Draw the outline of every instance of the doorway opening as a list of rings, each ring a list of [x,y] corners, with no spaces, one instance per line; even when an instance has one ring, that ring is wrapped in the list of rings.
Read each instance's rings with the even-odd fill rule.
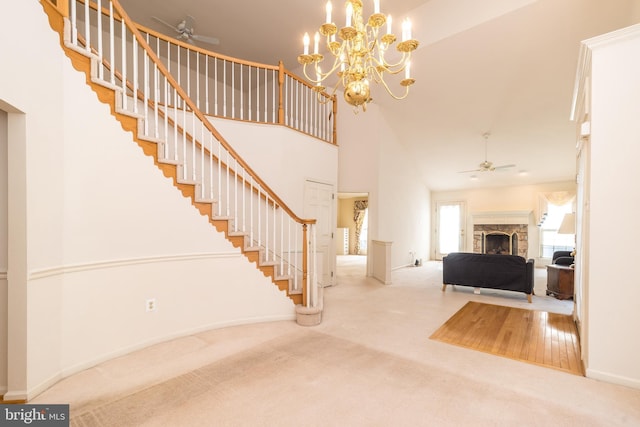
[[[346,280],[350,277],[356,277],[361,278],[367,275],[369,236],[369,209],[368,205],[369,197],[368,193],[357,193],[339,192],[338,197],[338,208],[336,238],[336,267],[338,283]]]

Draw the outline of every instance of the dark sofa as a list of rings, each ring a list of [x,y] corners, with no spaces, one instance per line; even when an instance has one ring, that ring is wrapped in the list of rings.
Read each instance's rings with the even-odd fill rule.
[[[443,291],[447,290],[445,285],[458,285],[479,288],[488,288],[522,292],[526,294],[528,301],[532,302],[534,279],[534,259],[527,260],[521,256],[509,255],[486,254],[457,252],[446,255],[443,259]]]

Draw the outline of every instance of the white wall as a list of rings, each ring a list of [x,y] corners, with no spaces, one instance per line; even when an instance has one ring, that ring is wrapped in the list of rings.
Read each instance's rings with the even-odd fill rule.
[[[640,170],[637,166],[640,150],[638,143],[640,134],[640,102],[638,98],[640,87],[640,24],[630,29],[587,42],[592,49],[591,131],[590,221],[588,225],[589,241],[589,254],[584,267],[587,271],[586,293],[589,297],[586,303],[588,359],[587,376],[640,388],[640,376],[638,328],[640,324],[640,287],[630,268],[638,251],[637,246],[640,236],[637,213],[640,208],[640,195],[634,183],[640,182]]]
[[[204,329],[256,321],[294,319],[294,304],[230,245],[169,182],[114,120],[85,83],[85,76],[74,70],[58,44],[58,36],[50,28],[39,2],[17,2],[11,15],[0,16],[0,58],[11,58],[10,66],[0,67],[0,105],[9,105],[22,113],[23,137],[9,135],[9,163],[17,173],[9,181],[26,187],[8,200],[10,220],[25,230],[14,245],[10,239],[9,284],[9,318],[7,399],[31,398],[62,377],[111,357],[156,342]],[[145,312],[146,298],[157,298],[157,312]],[[25,45],[41,45],[38,53],[25,49]],[[13,42],[17,32],[27,38],[20,43]],[[20,23],[11,16],[21,16]]]
[[[265,124],[260,124],[215,118],[211,118],[211,121],[230,144],[259,176],[281,197],[298,216],[302,216],[304,207],[304,181],[307,179],[337,186],[338,174],[338,147],[285,127]]]
[[[437,202],[463,201],[466,206],[465,217],[466,231],[463,251],[473,251],[473,229],[472,214],[480,212],[513,211],[529,211],[534,212],[538,210],[539,193],[557,191],[576,191],[576,184],[571,181],[525,186],[518,186],[483,188],[460,191],[432,192],[432,211],[435,211]],[[528,258],[537,258],[539,254],[538,248],[539,242],[539,231],[533,215],[529,224],[529,233]],[[432,243],[430,253],[433,259],[436,250],[435,229],[435,219],[431,225]]]
[[[346,104],[339,95],[340,102],[338,120],[339,144],[339,192],[362,192],[369,193],[369,240],[392,241],[391,256],[391,267],[396,268],[408,265],[411,261],[409,254],[413,252],[419,258],[428,259],[430,211],[430,195],[428,190],[419,178],[413,161],[392,131],[379,107],[374,103],[368,105],[367,111],[354,114],[351,107]],[[369,275],[372,270],[369,264]]]
[[[8,245],[8,182],[8,168],[7,157],[8,121],[7,112],[0,110],[0,360],[7,360],[7,334],[8,330],[7,325],[8,316],[7,293]],[[6,392],[7,384],[7,363],[0,363],[0,396]]]

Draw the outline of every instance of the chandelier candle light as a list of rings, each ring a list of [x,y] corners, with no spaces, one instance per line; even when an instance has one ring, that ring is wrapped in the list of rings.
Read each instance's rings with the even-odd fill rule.
[[[373,0],[374,11],[365,25],[363,18],[363,0],[346,0],[346,25],[339,29],[332,21],[332,5],[330,0],[326,5],[326,21],[315,34],[313,42],[313,52],[310,53],[310,36],[306,32],[303,39],[303,54],[298,56],[298,61],[303,67],[306,78],[314,84],[314,89],[319,93],[327,89],[321,84],[336,72],[338,77],[332,92],[335,93],[340,83],[344,88],[344,98],[357,112],[360,105],[365,112],[367,103],[371,101],[369,82],[373,81],[383,85],[387,92],[395,99],[404,99],[408,94],[409,88],[415,81],[411,76],[411,53],[418,47],[419,42],[411,37],[411,23],[407,18],[402,25],[402,40],[395,46],[400,55],[396,62],[390,62],[385,58],[390,46],[396,42],[396,37],[392,31],[392,17],[380,13],[380,0]],[[326,38],[326,48],[335,59],[329,71],[323,72],[320,64],[325,57],[318,51],[321,35]],[[403,95],[395,95],[385,80],[386,76],[404,73],[404,77],[399,84],[405,88]],[[310,72],[316,76],[309,76],[307,67],[312,64],[314,69]],[[336,33],[342,41],[336,41]],[[382,28],[386,23],[386,32]]]

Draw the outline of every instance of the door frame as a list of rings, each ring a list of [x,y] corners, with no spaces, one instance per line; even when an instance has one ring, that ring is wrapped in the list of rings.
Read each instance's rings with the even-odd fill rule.
[[[440,252],[440,242],[439,237],[440,233],[439,229],[440,223],[440,207],[445,206],[456,205],[460,207],[459,248],[460,252],[465,250],[466,229],[466,202],[457,200],[459,201],[436,201],[435,206],[434,238],[434,259],[438,260],[442,260],[443,255],[447,255]]]

